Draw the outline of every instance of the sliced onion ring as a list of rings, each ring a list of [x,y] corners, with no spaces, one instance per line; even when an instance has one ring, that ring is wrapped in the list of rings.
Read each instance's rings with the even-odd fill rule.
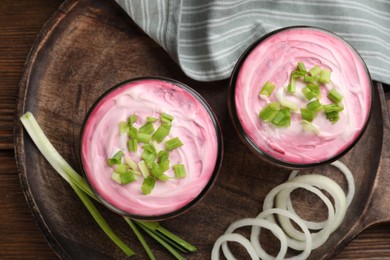
[[[344,218],[346,211],[346,198],[344,193],[340,186],[336,182],[326,176],[314,174],[312,175],[307,175],[299,176],[289,181],[289,182],[302,183],[308,184],[325,190],[333,197],[335,206],[335,214],[333,222],[327,221],[327,226],[323,228],[328,230],[328,234],[326,238],[336,229],[338,228]],[[290,222],[286,219],[279,218],[280,223],[283,228],[290,236],[294,238],[299,239],[301,232],[295,229]],[[328,226],[329,222],[332,225]],[[326,234],[325,232],[320,235]],[[323,240],[320,237],[319,240]]]
[[[243,246],[244,246],[248,253],[252,259],[253,260],[258,260],[259,258],[250,241],[246,238],[240,234],[234,233],[227,233],[229,234],[224,234],[218,238],[214,244],[211,255],[211,260],[219,260],[220,258],[220,248],[221,244],[225,243],[228,241],[233,241],[239,243]],[[226,256],[228,260],[229,259],[235,259],[232,255],[230,257]]]
[[[298,188],[302,188],[307,190],[315,194],[327,205],[328,211],[328,219],[326,229],[319,235],[321,236],[316,235],[313,241],[312,246],[318,247],[319,245],[324,243],[330,234],[331,232],[331,226],[334,224],[335,214],[333,206],[330,200],[317,188],[309,184],[289,181],[290,182],[283,183],[277,186],[270,191],[266,197],[263,204],[263,211],[268,210],[274,207],[274,201],[279,193],[285,190],[290,190]],[[306,245],[305,241],[306,235],[301,232],[296,230],[291,224],[289,220],[285,217],[279,215],[278,218],[285,225],[281,225],[286,234],[291,237],[287,237],[288,246],[294,249],[299,250],[303,250]],[[275,219],[272,215],[267,218],[273,223],[276,223]],[[304,224],[304,221],[295,213],[290,213],[297,216]],[[281,208],[285,211],[285,206]]]
[[[225,232],[225,234],[231,233],[238,228],[246,226],[255,226],[265,228],[270,230],[280,241],[280,249],[275,259],[284,259],[287,251],[287,239],[285,234],[283,230],[276,224],[272,223],[267,220],[259,218],[245,218],[232,223]],[[256,251],[258,255],[261,259],[272,259],[274,258],[261,249]],[[229,256],[233,257],[228,247],[227,243],[222,243],[222,247],[225,257],[229,259]],[[260,244],[258,237],[257,237],[257,243]],[[254,241],[251,240],[252,246]]]
[[[330,164],[331,165],[337,168],[343,173],[345,178],[347,182],[348,190],[346,197],[347,208],[351,203],[355,194],[355,187],[354,178],[350,170],[345,164],[338,160],[339,161],[335,161]],[[290,180],[298,175],[299,171],[297,170],[293,170],[290,174],[288,180]],[[294,211],[290,200],[290,202],[287,203],[289,204],[288,208],[290,211]]]
[[[301,218],[294,214],[286,210],[277,208],[270,208],[263,211],[256,218],[263,219],[269,219],[270,216],[273,219],[273,214],[277,214],[277,215],[286,217],[293,220],[303,231],[305,235],[305,245],[301,254],[294,256],[290,258],[284,258],[287,259],[295,259],[293,260],[306,259],[310,255],[312,248],[312,238],[310,233],[308,229],[303,222]],[[260,227],[254,226],[253,225],[251,235],[251,242],[258,255],[262,255],[263,254],[270,257],[264,250],[259,242],[260,231]],[[288,241],[292,239],[286,237]],[[270,259],[265,257],[262,259]]]

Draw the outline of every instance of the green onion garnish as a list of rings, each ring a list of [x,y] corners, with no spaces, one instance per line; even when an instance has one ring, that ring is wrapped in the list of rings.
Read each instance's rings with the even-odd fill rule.
[[[158,128],[153,135],[153,139],[157,141],[159,143],[161,143],[166,136],[168,136],[169,133],[171,128],[171,124],[166,123],[162,123]]]
[[[323,106],[318,99],[315,100],[310,102],[306,105],[306,109],[307,108],[311,110],[316,113],[320,112],[323,108]]]
[[[131,125],[132,125],[137,121],[137,117],[136,114],[131,114],[133,115],[129,116],[128,120],[128,124]]]
[[[279,110],[273,119],[272,122],[275,126],[280,127],[285,127],[290,126],[291,122],[291,116],[290,109],[288,108],[281,108],[283,109]]]
[[[138,134],[138,132],[137,128],[136,128],[133,126],[129,126],[128,129],[128,136],[134,139],[136,139]]]
[[[137,136],[137,140],[142,143],[149,143],[151,141],[152,137],[152,135],[150,134],[138,133]]]
[[[120,122],[119,123],[119,130],[120,134],[122,134],[127,133],[129,128],[127,122],[122,121]]]
[[[153,133],[154,131],[155,130],[152,122],[146,122],[144,125],[139,128],[138,133],[147,134],[149,135]]]
[[[316,115],[316,114],[313,110],[306,108],[301,108],[301,113],[302,119],[308,121],[308,122],[312,122],[314,119]]]
[[[327,113],[325,113],[327,119],[333,123],[336,123],[339,119],[339,112],[335,111]]]
[[[146,121],[152,123],[158,120],[157,119],[156,117],[148,116],[147,118],[146,116]]]
[[[342,102],[343,96],[334,88],[330,90],[327,96],[330,100],[337,104],[338,103]]]
[[[305,64],[302,62],[298,62],[297,66],[298,70],[305,73],[305,75],[307,71],[306,68]]]
[[[275,85],[268,81],[263,85],[263,86],[259,94],[260,96],[264,96],[269,97],[271,95],[275,88]]]
[[[302,90],[303,93],[308,100],[310,100],[314,98],[318,98],[320,95],[320,89],[319,84],[313,83],[308,83]]]
[[[314,77],[320,73],[321,71],[321,67],[318,65],[315,66],[311,69],[310,70],[308,73],[309,75]]]
[[[320,132],[318,128],[308,121],[304,120],[302,120],[302,126],[305,131],[310,133],[314,133],[318,135]]]
[[[131,169],[134,171],[137,171],[138,170],[138,166],[137,165],[131,158],[126,156],[125,159],[124,157],[126,163],[130,168]]]
[[[260,111],[259,116],[264,122],[270,122],[276,115],[280,109],[280,104],[276,102],[272,102],[268,104]]]
[[[154,187],[156,182],[156,179],[154,177],[149,176],[145,178],[144,179],[141,187],[142,193],[146,195],[150,194]]]
[[[173,121],[174,117],[164,112],[162,114],[161,112],[160,119],[162,123],[172,124],[170,123]]]
[[[132,152],[136,152],[138,149],[138,140],[136,139],[129,139],[127,143],[128,149],[128,150]]]
[[[298,109],[298,108],[297,104],[291,101],[284,99],[280,101],[280,105],[283,107],[287,107],[288,108],[292,111],[297,111]]]
[[[327,84],[330,83],[331,71],[328,69],[323,69],[325,70],[321,70],[319,79],[318,81],[323,84]]]
[[[182,178],[186,177],[186,173],[185,168],[183,164],[177,164],[173,165],[173,167],[174,173],[176,178]]]
[[[165,142],[165,148],[169,151],[170,151],[179,147],[183,145],[182,141],[177,137],[173,138]]]
[[[107,162],[108,165],[111,166],[116,165],[121,163],[123,154],[123,151],[118,151],[113,157],[108,159]]]
[[[143,177],[145,178],[149,176],[150,174],[149,169],[146,164],[144,160],[141,160],[138,164],[138,166]]]
[[[328,104],[330,105],[325,105],[324,108],[325,113],[336,112],[334,111],[339,112],[343,111],[344,107],[343,105],[339,104]]]
[[[316,77],[310,76],[305,75],[303,79],[303,81],[306,83],[310,83],[308,82],[314,83],[316,79]]]
[[[291,75],[289,83],[287,87],[287,91],[290,93],[295,93],[296,91],[296,79],[295,77]]]
[[[121,174],[127,171],[128,169],[128,165],[126,164],[117,164],[116,166],[115,164],[114,171],[117,173]]]

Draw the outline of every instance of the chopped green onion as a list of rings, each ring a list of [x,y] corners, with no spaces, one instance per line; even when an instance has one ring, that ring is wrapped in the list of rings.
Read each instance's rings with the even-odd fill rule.
[[[325,113],[327,119],[333,123],[336,123],[339,119],[339,112],[335,111],[327,113]]]
[[[318,135],[320,132],[318,128],[308,121],[304,120],[302,120],[302,126],[305,131],[310,133],[314,133]]]
[[[141,156],[141,158],[145,161],[146,165],[150,168],[150,166],[154,161],[156,158],[156,153],[153,153],[149,151],[145,150],[144,150]]]
[[[306,73],[307,72],[305,64],[302,62],[298,62],[297,67],[299,71]]]
[[[281,108],[283,109],[279,110],[275,117],[273,118],[272,123],[278,127],[285,127],[290,126],[291,122],[291,114],[289,109],[287,108]]]
[[[150,123],[152,123],[158,120],[157,119],[156,117],[148,116],[147,118],[146,116],[146,121]]]
[[[125,173],[128,169],[128,165],[126,164],[117,164],[119,165],[115,165],[114,170],[115,172],[120,174]]]
[[[146,134],[149,135],[153,133],[154,131],[155,130],[152,122],[147,122],[142,126],[140,127],[138,133]]]
[[[259,118],[263,120],[265,122],[270,122],[276,115],[280,109],[280,104],[276,102],[272,102],[268,104],[260,111],[259,116]]]
[[[291,101],[284,99],[280,101],[280,105],[284,107],[286,107],[293,111],[297,111],[298,109],[298,105],[295,103]]]
[[[159,166],[156,162],[153,162],[150,164],[151,168],[150,166],[150,171],[152,175],[153,176],[157,178],[158,178],[158,176],[162,174],[162,172]]]
[[[138,140],[136,139],[129,139],[127,143],[128,149],[128,150],[132,152],[136,152],[138,149]]]
[[[137,128],[136,128],[133,126],[129,126],[128,129],[128,136],[134,139],[136,139],[138,134],[138,132]]]
[[[290,93],[295,93],[296,91],[296,78],[293,74],[290,76],[290,80],[289,83],[287,87],[287,91]]]
[[[301,108],[301,113],[302,119],[308,121],[308,122],[312,122],[314,119],[316,115],[316,114],[313,110],[306,108]]]
[[[122,152],[121,150],[117,152],[113,157],[108,159],[107,162],[108,165],[111,166],[118,164],[120,164],[122,159],[123,154],[123,150]]]
[[[161,113],[160,117],[160,121],[164,123],[171,124],[172,120],[173,122],[174,117],[164,112],[162,113]]]
[[[321,70],[319,80],[318,80],[320,83],[327,84],[330,82],[331,72],[329,69],[323,69],[325,70]]]
[[[138,166],[137,165],[130,157],[126,156],[125,159],[126,164],[134,171],[137,171],[138,170]]]
[[[128,120],[128,124],[131,126],[132,125],[137,121],[137,117],[136,114],[131,114],[133,115],[129,116]]]
[[[150,175],[149,169],[146,164],[144,160],[141,160],[138,164],[139,169],[140,169],[141,173],[145,179],[147,177]]]
[[[344,107],[344,106],[340,104],[336,104],[332,103],[334,104],[325,105],[324,108],[325,113],[336,112],[334,111],[339,112],[343,111]]]
[[[291,75],[293,78],[297,78],[304,77],[306,75],[306,71],[300,71],[294,70],[296,71],[292,71]]]
[[[147,195],[151,193],[151,192],[154,188],[156,181],[156,179],[150,176],[144,178],[141,188],[142,191],[144,195]]]
[[[151,134],[139,133],[137,135],[137,140],[142,143],[149,143],[152,138],[152,135]]]
[[[263,86],[259,94],[259,95],[269,97],[271,95],[275,88],[275,85],[268,81],[263,85]]]
[[[315,100],[310,102],[306,105],[306,109],[307,108],[311,110],[316,113],[320,112],[323,108],[323,106],[318,99]]]
[[[168,159],[164,160],[163,160],[158,163],[161,171],[163,172],[167,171],[170,167],[170,160]]]
[[[327,96],[330,100],[337,104],[338,103],[342,102],[343,96],[334,88],[330,90]]]
[[[305,75],[303,79],[304,82],[309,83],[309,82],[314,83],[316,78],[317,77],[309,76]]]
[[[177,137],[173,138],[165,142],[165,148],[169,151],[170,151],[179,147],[183,145],[182,141]]]
[[[153,139],[157,141],[159,143],[161,143],[166,136],[168,136],[169,133],[171,128],[171,124],[166,123],[162,123],[158,128],[153,135]]]
[[[122,121],[120,122],[119,123],[119,130],[120,134],[122,134],[127,133],[129,128],[128,129],[128,125],[127,122]]]
[[[308,73],[310,76],[314,76],[314,77],[320,73],[321,71],[321,67],[318,65],[315,66],[311,69],[310,70]]]
[[[314,98],[318,98],[320,95],[320,88],[318,84],[314,83],[308,83],[302,90],[303,93],[308,100],[310,100]]]
[[[184,164],[177,164],[173,165],[173,167],[174,173],[176,178],[182,178],[186,177],[186,173],[185,169]]]
[[[123,173],[113,172],[111,178],[116,182],[122,185],[125,185],[135,181],[136,179],[134,174],[132,171],[128,170]]]

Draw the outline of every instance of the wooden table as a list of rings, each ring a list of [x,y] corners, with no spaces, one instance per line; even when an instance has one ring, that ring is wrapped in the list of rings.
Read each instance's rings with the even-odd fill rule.
[[[15,109],[19,78],[26,58],[36,36],[45,22],[62,1],[58,0],[2,0],[0,6],[0,193],[0,259],[53,259],[58,258],[48,244],[34,220],[24,197],[20,184],[14,156],[14,144],[13,129],[15,117]],[[390,259],[390,223],[386,223],[368,229],[364,231],[337,255],[336,259]],[[386,86],[388,92],[386,94],[388,107],[390,107],[390,98],[389,87]]]

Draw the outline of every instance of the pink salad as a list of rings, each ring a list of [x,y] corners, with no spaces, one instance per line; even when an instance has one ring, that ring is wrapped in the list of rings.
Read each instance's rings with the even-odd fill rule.
[[[364,128],[369,117],[371,104],[371,80],[363,61],[353,48],[340,38],[323,30],[312,28],[292,28],[282,30],[267,37],[251,50],[239,69],[235,85],[235,94],[234,101],[239,123],[245,132],[255,145],[271,157],[284,162],[295,164],[314,164],[329,160],[338,155],[353,144]],[[298,62],[303,62],[308,70],[316,66],[331,72],[330,82],[326,84],[320,84],[321,92],[318,99],[324,106],[333,103],[326,95],[332,88],[342,95],[342,100],[339,105],[344,108],[339,114],[338,122],[332,122],[326,118],[325,113],[318,113],[311,124],[317,131],[306,131],[302,124],[300,109],[306,107],[308,102],[301,90],[307,85],[302,79],[296,79],[296,90],[293,94],[286,90],[290,82],[291,72],[297,69]],[[259,113],[268,103],[281,101],[296,104],[298,110],[291,111],[291,124],[287,127],[278,127],[259,119]],[[268,81],[272,82],[276,86],[269,97],[259,95],[261,88]]]
[[[219,154],[218,131],[210,113],[201,102],[186,90],[174,83],[163,79],[139,79],[127,83],[113,90],[103,97],[91,111],[85,125],[82,136],[82,160],[86,176],[94,189],[103,199],[114,207],[127,214],[139,216],[158,216],[171,213],[189,204],[206,189],[215,171]],[[107,163],[107,159],[112,157],[119,151],[123,151],[125,157],[129,157],[133,162],[137,163],[141,160],[142,148],[143,143],[138,143],[138,148],[136,152],[130,152],[127,146],[128,134],[121,134],[118,126],[119,122],[128,120],[129,116],[137,114],[137,121],[132,125],[138,129],[145,124],[147,117],[159,118],[163,112],[173,116],[172,126],[166,139],[179,137],[183,145],[170,152],[170,164],[183,164],[187,175],[182,178],[174,178],[174,172],[172,168],[168,169],[164,174],[170,178],[165,181],[158,181],[149,195],[142,194],[141,187],[144,179],[143,175],[137,176],[137,180],[125,185],[118,184],[111,178],[113,170]],[[159,143],[151,141],[157,150],[164,150],[164,142]],[[157,120],[154,124],[156,129],[160,123]]]

